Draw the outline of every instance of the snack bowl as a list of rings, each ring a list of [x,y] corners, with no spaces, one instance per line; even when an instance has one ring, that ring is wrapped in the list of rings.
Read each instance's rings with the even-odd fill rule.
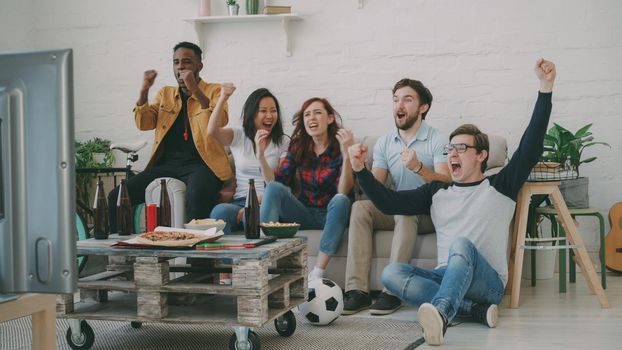
[[[260,226],[265,236],[270,236],[278,238],[292,238],[297,232],[301,225],[297,223],[274,223],[261,223]]]
[[[188,229],[199,230],[206,230],[211,228],[216,227],[219,232],[224,229],[227,223],[223,220],[203,219],[198,220],[192,220],[188,223],[184,223],[184,228]]]

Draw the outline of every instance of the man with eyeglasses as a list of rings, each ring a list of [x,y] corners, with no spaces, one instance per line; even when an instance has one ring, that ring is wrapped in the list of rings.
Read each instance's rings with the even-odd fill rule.
[[[508,231],[515,207],[518,193],[543,151],[543,142],[551,111],[551,99],[556,70],[552,62],[540,58],[535,65],[535,72],[540,82],[540,89],[530,122],[522,137],[518,148],[509,163],[497,174],[486,177],[484,173],[489,149],[488,137],[472,124],[462,125],[450,135],[450,142],[445,148],[448,154],[447,162],[451,172],[452,183],[431,182],[413,190],[393,191],[386,188],[373,177],[364,167],[367,150],[365,145],[357,144],[349,147],[350,161],[362,188],[372,201],[383,213],[407,215],[430,214],[437,233],[438,265],[434,270],[428,270],[405,264],[393,264],[386,267],[382,274],[382,282],[390,291],[411,304],[419,305],[418,316],[424,331],[424,337],[429,346],[442,344],[447,325],[458,314],[472,317],[491,328],[497,326],[497,305],[501,301],[508,278],[507,249],[509,236]]]
[[[450,181],[449,170],[443,150],[445,139],[438,130],[430,126],[424,121],[432,103],[432,94],[420,81],[406,78],[395,83],[393,90],[393,113],[395,128],[387,134],[379,138],[374,147],[371,173],[379,181],[384,184],[390,174],[393,187],[398,190],[414,189],[430,181]],[[392,313],[402,306],[401,300],[384,289],[373,304],[369,292],[369,283],[372,259],[374,229],[393,230],[390,258],[391,263],[407,263],[411,260],[419,229],[424,226],[431,227],[430,215],[407,216],[382,214],[370,200],[359,200],[353,203],[350,217],[344,303],[343,315],[353,314],[367,308],[372,315],[383,315]]]

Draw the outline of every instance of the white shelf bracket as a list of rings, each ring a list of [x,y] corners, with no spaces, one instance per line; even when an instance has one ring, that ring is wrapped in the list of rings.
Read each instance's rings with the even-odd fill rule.
[[[291,43],[290,39],[289,30],[289,19],[287,18],[283,18],[282,20],[282,24],[284,32],[285,48],[285,53],[287,57],[291,57],[292,55]]]

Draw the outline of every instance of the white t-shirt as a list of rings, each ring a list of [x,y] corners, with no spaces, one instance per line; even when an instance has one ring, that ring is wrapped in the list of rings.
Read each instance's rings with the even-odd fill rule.
[[[236,191],[234,195],[234,199],[243,198],[247,197],[249,179],[254,179],[257,194],[262,194],[265,187],[265,182],[259,161],[256,157],[251,140],[247,138],[242,128],[233,127],[233,137],[231,145],[229,146],[235,163]],[[287,137],[283,137],[283,142],[277,146],[274,142],[270,142],[265,151],[265,156],[270,168],[275,169],[278,167],[280,158],[285,156],[288,148],[289,140]]]

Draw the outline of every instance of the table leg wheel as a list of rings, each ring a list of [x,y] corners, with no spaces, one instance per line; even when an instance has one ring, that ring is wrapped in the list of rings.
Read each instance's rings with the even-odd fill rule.
[[[131,323],[131,327],[135,329],[140,329],[142,326],[142,322],[136,321],[132,321]]]
[[[237,337],[235,333],[230,337],[229,346],[230,350],[260,350],[260,339],[258,335],[249,329],[248,334],[248,338],[246,342],[242,343],[237,341]]]
[[[285,337],[289,337],[295,332],[296,328],[296,319],[294,314],[291,310],[278,317],[274,321],[275,326],[276,330],[281,336]]]
[[[70,327],[67,331],[66,338],[68,344],[72,349],[77,350],[83,350],[90,349],[94,342],[95,337],[94,332],[90,325],[84,320],[80,322],[80,329],[81,331],[79,335],[73,335]]]

